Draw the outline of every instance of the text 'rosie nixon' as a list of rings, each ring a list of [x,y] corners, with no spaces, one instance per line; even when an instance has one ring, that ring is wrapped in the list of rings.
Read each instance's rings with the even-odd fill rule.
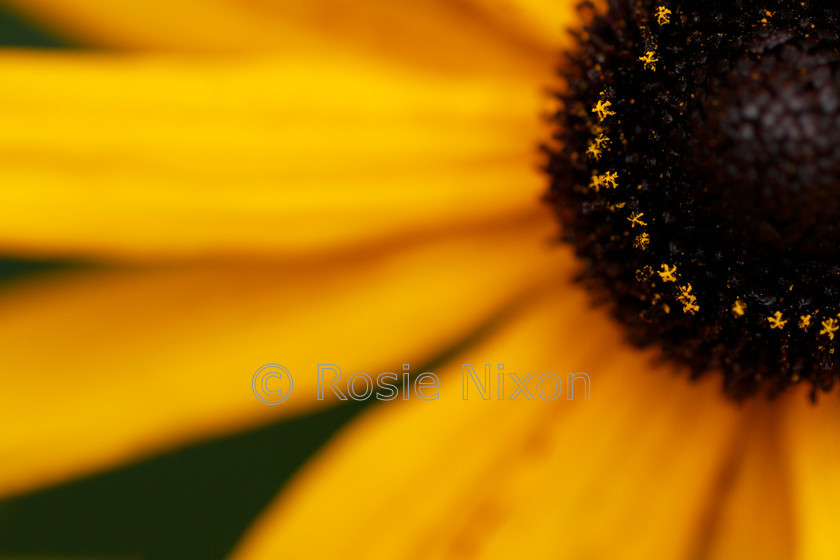
[[[533,372],[520,375],[512,371],[506,371],[504,364],[498,364],[495,369],[489,364],[483,364],[483,375],[475,370],[472,364],[462,364],[462,400],[478,397],[483,400],[514,400],[519,399],[534,400],[538,398],[544,400],[556,400],[563,394],[565,387],[567,400],[574,400],[574,391],[577,387],[584,400],[591,399],[591,379],[585,372],[567,373],[565,383],[560,374],[545,372],[539,375]],[[403,364],[403,371],[399,374],[391,372],[384,372],[374,376],[361,372],[357,372],[343,380],[341,368],[334,364],[317,364],[317,399],[322,400],[331,392],[333,397],[343,400],[350,399],[360,401],[374,397],[379,400],[388,401],[397,399],[408,400],[413,396],[422,400],[431,401],[440,399],[440,379],[435,373],[427,372],[411,375],[409,364]]]

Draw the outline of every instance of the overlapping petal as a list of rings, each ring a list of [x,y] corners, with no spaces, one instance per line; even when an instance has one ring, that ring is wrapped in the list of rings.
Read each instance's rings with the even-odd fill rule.
[[[574,1],[533,0],[469,0],[473,5],[514,29],[518,30],[522,35],[533,39],[537,39],[548,48],[556,49],[568,43],[568,31],[576,21],[576,8],[581,3]]]
[[[430,402],[414,399],[376,408],[347,430],[308,467],[255,527],[234,557],[240,559],[276,557],[413,558],[683,558],[701,536],[698,521],[709,506],[743,416],[719,397],[719,389],[713,381],[694,386],[663,371],[652,371],[648,354],[622,347],[616,330],[602,318],[592,316],[581,295],[571,292],[545,300],[509,325],[487,344],[461,356],[446,374],[439,400]],[[531,379],[532,399],[499,400],[462,399],[462,364],[492,364],[494,378],[498,363],[524,380],[525,372],[569,372],[587,371],[591,378],[591,400],[585,401],[578,385],[573,399],[543,400]]]
[[[721,559],[761,558],[768,560],[783,560],[797,557],[794,553],[796,538],[791,482],[788,464],[783,458],[787,450],[780,434],[781,415],[784,408],[779,401],[759,400],[744,404],[746,420],[744,427],[737,436],[736,447],[723,469],[723,475],[706,514],[697,520],[703,537],[699,543],[700,550],[694,557]]]
[[[225,433],[326,404],[316,398],[316,368],[319,363],[337,364],[347,372],[399,369],[403,363],[419,365],[450,348],[532,288],[568,267],[568,255],[546,255],[543,249],[554,227],[546,220],[534,219],[392,251],[375,251],[326,262],[289,264],[234,263],[131,270],[81,272],[30,282],[4,291],[0,300],[0,337],[5,342],[0,358],[0,423],[13,428],[0,431],[0,493],[16,492],[108,466],[200,438]],[[279,363],[289,368],[295,380],[292,396],[280,406],[263,405],[252,393],[253,372],[264,363]]]
[[[534,209],[543,186],[532,154],[540,136],[535,114],[541,98],[533,84],[492,79],[442,77],[340,56],[330,59],[303,55],[214,61],[136,56],[6,54],[0,57],[0,120],[0,178],[5,186],[0,193],[0,241],[5,251],[29,255],[126,260],[228,255],[311,254],[468,227]]]
[[[351,0],[120,0],[2,0],[5,4],[81,43],[127,49],[223,53],[281,50],[312,54],[326,48],[355,51],[369,57],[396,60],[405,65],[419,65],[439,71],[475,72],[519,74],[531,69],[544,77],[551,51],[537,39],[515,33],[508,23],[482,17],[480,12],[448,0],[414,0],[406,2],[375,0],[361,3]]]
[[[806,399],[803,391],[791,398],[782,428],[784,454],[792,483],[791,493],[796,536],[794,554],[796,558],[811,559],[832,558],[840,548],[840,536],[836,529],[840,523],[840,424],[840,406],[835,395],[822,395],[818,404],[814,406]],[[772,489],[767,492],[772,495]]]

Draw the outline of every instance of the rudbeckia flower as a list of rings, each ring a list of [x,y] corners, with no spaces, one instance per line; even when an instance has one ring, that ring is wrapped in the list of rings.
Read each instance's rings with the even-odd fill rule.
[[[613,259],[602,239],[589,246],[583,236],[600,231],[584,208],[629,203],[609,198],[622,180],[664,158],[612,151],[601,159],[626,167],[597,169],[584,152],[602,132],[588,123],[631,123],[631,112],[649,100],[621,98],[625,67],[642,76],[677,64],[659,34],[627,57],[618,30],[681,24],[679,2],[653,3],[624,20],[603,20],[577,35],[591,57],[566,76],[574,86],[557,100],[559,54],[578,45],[562,30],[584,25],[571,0],[480,0],[395,2],[211,0],[5,0],[11,6],[56,33],[94,49],[55,51],[6,50],[0,59],[1,247],[7,257],[85,263],[6,284],[0,292],[0,421],[0,494],[15,496],[337,404],[342,390],[323,389],[317,365],[334,364],[345,380],[354,373],[436,374],[436,399],[402,396],[370,405],[298,471],[232,550],[232,558],[831,558],[840,548],[840,444],[838,403],[829,393],[814,403],[797,383],[776,397],[747,399],[713,372],[691,381],[685,371],[691,352],[676,351],[701,335],[684,331],[685,322],[710,310],[705,283],[674,287],[672,309],[642,333],[647,350],[627,342],[627,299],[654,300],[609,276],[630,258]],[[254,373],[266,364],[281,364],[295,381],[284,403],[268,406],[253,394]],[[721,302],[728,321],[768,305],[755,322],[770,329],[743,344],[762,341],[798,318],[773,314],[777,300]],[[686,261],[662,263],[661,285],[698,266],[698,256],[662,243],[651,225],[651,239],[632,242],[648,256],[666,248]],[[666,208],[628,208],[624,228],[665,222]],[[586,374],[591,384],[539,385],[545,374]],[[614,320],[575,279],[600,280],[596,295],[613,299]],[[482,398],[466,364],[492,372],[489,399]],[[564,220],[578,246],[558,244],[557,212]],[[748,157],[738,153],[725,169],[735,173]],[[363,377],[342,392],[367,392]],[[616,135],[613,151],[634,146]],[[667,178],[682,168],[668,159]]]

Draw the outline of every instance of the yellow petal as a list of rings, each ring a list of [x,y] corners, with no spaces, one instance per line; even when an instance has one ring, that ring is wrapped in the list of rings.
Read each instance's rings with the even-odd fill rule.
[[[536,148],[540,135],[536,117],[539,95],[532,84],[488,79],[438,77],[347,58],[319,59],[304,57],[219,61],[118,56],[5,54],[0,59],[0,180],[5,186],[0,192],[0,243],[5,251],[48,257],[140,259],[229,254],[304,254],[469,227],[536,208],[545,181],[536,171]]]
[[[121,48],[200,52],[226,52],[292,50],[298,53],[310,52],[314,49],[337,48],[435,69],[464,72],[521,73],[528,68],[546,76],[550,52],[535,41],[513,35],[504,25],[488,22],[450,0],[427,0],[397,3],[385,0],[374,0],[362,3],[352,0],[120,0],[2,0],[5,4],[52,28],[58,33],[81,43]]]
[[[0,494],[18,492],[156,452],[198,438],[230,432],[327,404],[332,392],[319,401],[315,390],[317,364],[338,364],[346,378],[357,371],[392,370],[406,363],[416,367],[450,348],[532,288],[569,267],[567,254],[549,251],[545,243],[554,227],[547,219],[419,245],[398,252],[358,254],[327,263],[288,265],[243,263],[226,266],[197,266],[66,274],[5,289],[0,300],[0,373]],[[258,401],[251,389],[255,371],[266,362],[284,364],[295,378],[291,397],[281,405],[269,406]]]
[[[783,427],[784,445],[784,457],[788,459],[788,467],[793,487],[792,494],[797,541],[794,558],[815,559],[833,558],[840,549],[840,535],[836,529],[840,524],[840,406],[836,394],[820,395],[818,405],[812,405],[803,391],[791,396]]]
[[[780,403],[759,400],[749,404],[744,413],[748,418],[748,424],[741,437],[731,461],[726,467],[719,491],[720,501],[715,503],[701,523],[708,528],[708,534],[701,542],[702,553],[696,554],[694,558],[729,559],[759,558],[767,560],[797,558],[794,554],[795,537],[789,473],[784,460],[786,450],[782,444],[779,431],[781,408]]]
[[[346,430],[309,465],[256,525],[233,557],[239,560],[257,558],[680,558],[696,544],[699,517],[706,508],[741,417],[719,394],[717,379],[696,386],[650,365],[649,354],[623,347],[615,328],[587,307],[581,295],[568,290],[556,297],[544,300],[484,345],[461,356],[444,372],[440,399],[429,402],[417,399],[379,405]],[[480,399],[471,393],[466,401],[462,398],[462,364],[471,363],[479,372],[482,364],[489,364],[494,377],[500,362],[506,372],[559,373],[565,383],[567,372],[587,372],[591,380],[591,400],[584,400],[579,380],[570,402],[567,387],[556,401],[540,398],[535,378],[529,384],[535,400],[509,399],[513,386],[508,379],[506,401]],[[554,392],[547,381],[544,397]]]
[[[576,10],[579,3],[574,1],[540,0],[469,0],[476,7],[519,31],[524,36],[539,40],[546,47],[554,49],[569,42],[568,30],[582,24]]]

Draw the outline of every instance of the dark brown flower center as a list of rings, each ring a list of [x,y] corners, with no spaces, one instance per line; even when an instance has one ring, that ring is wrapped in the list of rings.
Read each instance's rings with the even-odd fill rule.
[[[768,32],[759,37],[731,62],[731,68],[712,77],[698,94],[698,107],[691,120],[693,141],[686,153],[691,156],[686,165],[697,163],[696,172],[704,178],[701,192],[693,195],[710,206],[729,240],[771,255],[781,253],[833,258],[840,242],[840,62],[834,37],[803,37],[784,31],[772,32]]]
[[[772,394],[806,380],[816,390],[829,390],[840,375],[840,34],[840,8],[826,1],[723,1],[611,0],[605,14],[583,5],[586,25],[562,70],[566,86],[557,95],[562,103],[547,167],[552,183],[547,197],[563,224],[563,239],[573,244],[586,265],[583,281],[607,300],[633,341],[641,345],[658,344],[669,357],[688,365],[697,376],[713,369],[722,372],[725,392],[738,399],[764,390]]]

